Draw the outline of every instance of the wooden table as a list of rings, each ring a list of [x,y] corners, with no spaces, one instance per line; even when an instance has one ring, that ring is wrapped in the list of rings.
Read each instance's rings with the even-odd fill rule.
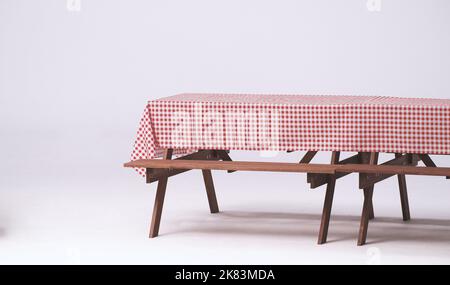
[[[150,231],[150,238],[158,235],[167,182],[170,177],[192,170],[202,170],[211,213],[219,212],[211,170],[238,171],[260,171],[306,173],[311,189],[326,185],[318,243],[326,243],[336,181],[350,173],[359,173],[359,186],[364,195],[358,240],[357,244],[362,246],[366,242],[369,220],[374,218],[373,195],[375,184],[393,176],[397,176],[401,206],[404,221],[410,220],[410,213],[405,175],[417,175],[450,177],[450,168],[437,166],[429,154],[450,155],[450,100],[434,99],[414,99],[383,97],[334,96],[283,96],[224,94],[182,94],[176,96],[150,101],[142,118],[131,162],[125,163],[125,167],[135,168],[146,177],[146,183],[158,183]],[[228,152],[235,150],[247,150],[306,151],[298,163],[272,162],[233,161]],[[318,151],[327,151],[331,153],[330,164],[311,163]],[[392,155],[391,159],[382,163],[378,162],[379,152]],[[340,152],[354,152],[352,157],[340,160]],[[268,145],[265,140],[268,136],[272,139]],[[178,154],[178,158],[172,159],[173,154]]]

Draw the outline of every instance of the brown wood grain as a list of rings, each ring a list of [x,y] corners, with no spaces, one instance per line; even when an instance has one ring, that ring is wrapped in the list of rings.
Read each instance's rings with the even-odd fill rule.
[[[321,220],[318,239],[318,244],[322,244],[326,242],[327,238],[330,219],[334,194],[336,179],[335,175],[329,175],[328,182],[324,202],[323,210]],[[331,159],[331,165],[339,163],[340,152],[333,151]]]
[[[402,215],[403,220],[406,221],[410,220],[410,216],[409,201],[408,197],[406,180],[406,176],[402,174],[398,174],[400,175],[397,175],[399,188],[400,199],[401,203]],[[420,155],[419,156],[407,154],[406,156],[407,160],[403,163],[406,164],[417,164],[417,160],[414,158],[416,157],[427,160],[428,159],[424,156]],[[403,154],[397,153],[394,156],[399,157]],[[424,160],[424,163],[428,166],[429,161],[425,162]]]
[[[159,180],[155,197],[155,201],[154,205],[153,212],[150,229],[149,237],[152,238],[158,236],[164,201],[168,178],[164,178]],[[163,160],[170,160],[172,156],[173,150],[171,149],[164,150]]]
[[[423,162],[427,167],[436,167],[436,165],[429,155],[425,154],[418,154],[418,155]]]
[[[308,173],[307,176],[307,182],[311,184],[310,185],[311,189],[314,189],[323,185],[327,184],[329,179],[329,175],[324,174],[320,174]],[[359,158],[358,155],[355,155],[338,162],[337,164],[347,164],[351,163],[354,164],[359,162]],[[351,173],[347,173],[341,172],[342,173],[337,173],[335,174],[335,178],[336,180],[349,174]]]
[[[219,209],[216,195],[212,176],[211,171],[212,170],[202,170],[203,177],[209,205],[211,213],[215,213],[219,212]]]
[[[373,185],[364,189],[364,199],[362,212],[361,217],[360,226],[357,245],[360,246],[365,244],[367,236],[369,220],[374,217],[373,202],[372,200],[374,187]],[[372,152],[371,154],[370,152],[369,163],[372,167],[377,164],[378,158],[378,153]],[[364,163],[364,160],[361,162]]]
[[[217,150],[215,151],[214,151],[219,158],[223,161],[233,161],[227,151],[223,150]],[[231,173],[237,171],[235,170],[229,170],[226,172]]]
[[[336,172],[349,172],[372,173],[399,174],[412,175],[418,175],[441,176],[450,176],[450,168],[446,167],[437,167],[435,168],[415,166],[402,166],[380,165],[357,165],[350,164],[346,165],[340,165],[336,166]]]
[[[173,176],[192,170],[193,169],[162,169],[146,168],[146,182],[149,183],[157,182],[162,178],[167,178]],[[220,158],[216,156],[214,152],[209,150],[200,150],[200,151],[187,155],[180,157],[174,160],[219,160]]]
[[[323,164],[309,164],[291,163],[269,162],[230,161],[175,160],[161,160],[155,159],[153,160],[137,160],[123,164],[126,167],[155,168],[180,169],[199,169],[222,170],[262,171],[283,172],[290,172],[323,173],[328,174],[352,172],[367,173],[402,174],[409,175],[450,176],[450,167],[433,167],[378,165],[352,164],[335,165]]]
[[[310,161],[314,158],[317,153],[317,151],[307,151],[303,157],[300,161],[299,163],[310,163]]]
[[[369,187],[377,183],[382,181],[395,175],[396,174],[390,174],[378,173],[376,174],[361,176],[359,180],[359,188],[362,189]],[[398,155],[393,159],[388,161],[381,164],[379,165],[410,165],[415,166],[417,165],[420,158],[416,155],[412,156],[408,155],[403,155],[401,153],[399,157]]]
[[[127,163],[123,166],[128,167],[153,168],[182,169],[199,169],[222,170],[262,171],[285,172],[301,172],[324,173],[328,173],[333,174],[335,169],[332,166],[324,164],[307,164],[289,163],[267,162],[232,161],[215,161],[187,160],[161,160],[155,159],[153,160],[138,160]]]

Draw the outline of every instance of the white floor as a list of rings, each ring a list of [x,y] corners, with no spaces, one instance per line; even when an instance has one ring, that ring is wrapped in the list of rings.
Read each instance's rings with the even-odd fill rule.
[[[92,165],[87,169],[70,163],[64,167],[47,164],[42,169],[24,165],[21,169],[21,178],[12,174],[18,171],[2,165],[2,178],[0,192],[0,264],[7,264],[248,264],[450,264],[450,210],[448,204],[450,198],[449,181],[442,178],[408,177],[412,222],[402,222],[397,183],[395,177],[376,185],[374,200],[376,219],[370,223],[368,245],[357,248],[356,243],[363,192],[357,189],[356,174],[338,180],[328,244],[316,245],[325,188],[309,190],[304,174],[262,173],[240,172],[229,174],[222,172],[213,172],[221,213],[210,215],[200,171],[192,172],[174,177],[169,182],[159,237],[154,239],[147,238],[156,185],[147,185],[133,171],[121,168],[121,160],[102,165]],[[296,161],[301,153],[281,154],[275,160]]]

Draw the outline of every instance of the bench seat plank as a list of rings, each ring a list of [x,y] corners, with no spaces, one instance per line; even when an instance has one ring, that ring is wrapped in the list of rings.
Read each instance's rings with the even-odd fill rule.
[[[129,162],[124,164],[125,167],[134,167],[158,169],[199,169],[222,170],[262,171],[282,172],[321,173],[332,174],[349,172],[394,174],[417,175],[444,176],[450,176],[450,168],[446,167],[427,167],[405,166],[381,165],[345,164],[332,165],[322,164],[285,163],[273,162],[228,161],[213,161],[191,160],[163,160],[153,159],[147,160],[143,159]]]

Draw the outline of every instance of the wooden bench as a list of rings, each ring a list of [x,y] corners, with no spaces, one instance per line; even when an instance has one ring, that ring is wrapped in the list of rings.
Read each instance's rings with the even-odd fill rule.
[[[336,151],[332,152],[330,164],[318,164],[310,163],[316,154],[316,151],[308,151],[298,163],[268,162],[232,161],[226,150],[203,150],[172,160],[173,149],[165,149],[163,159],[138,160],[125,163],[124,167],[139,168],[145,168],[147,183],[158,182],[150,231],[150,238],[158,235],[167,183],[169,177],[191,170],[198,169],[202,171],[211,213],[217,213],[219,209],[215,192],[211,170],[224,170],[229,172],[238,171],[258,171],[307,173],[307,181],[312,188],[327,185],[319,234],[318,244],[326,243],[336,180],[351,173],[359,173],[359,188],[363,189],[364,197],[358,240],[358,245],[362,245],[366,242],[369,219],[374,218],[372,197],[375,184],[395,175],[398,179],[403,219],[405,221],[410,219],[410,214],[405,175],[421,175],[450,177],[450,167],[438,167],[427,154],[394,154],[394,158],[378,165],[378,153],[374,152],[370,153],[362,152],[343,160],[339,160],[340,152]],[[420,160],[426,166],[416,166]]]

